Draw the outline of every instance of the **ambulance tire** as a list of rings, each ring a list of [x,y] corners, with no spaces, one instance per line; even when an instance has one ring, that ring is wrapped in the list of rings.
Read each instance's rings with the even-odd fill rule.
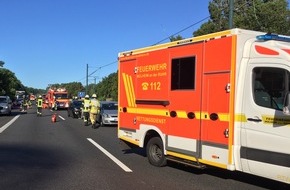
[[[165,156],[164,154],[164,150],[162,140],[158,137],[152,137],[148,142],[146,147],[146,151],[149,162],[151,164],[155,166],[160,167],[165,166],[167,161]]]

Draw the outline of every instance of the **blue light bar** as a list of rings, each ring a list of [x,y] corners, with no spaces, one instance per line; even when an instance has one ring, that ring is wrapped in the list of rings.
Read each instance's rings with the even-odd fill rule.
[[[280,36],[276,34],[267,34],[263,35],[260,35],[256,37],[258,41],[259,40],[261,41],[274,40],[286,42],[290,42],[290,37],[282,36]]]

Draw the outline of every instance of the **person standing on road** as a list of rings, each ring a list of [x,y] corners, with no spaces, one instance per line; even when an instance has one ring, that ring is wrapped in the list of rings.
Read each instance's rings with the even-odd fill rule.
[[[88,124],[89,117],[90,111],[90,104],[91,102],[89,98],[89,95],[86,95],[83,103],[83,111],[82,109],[83,113],[84,125],[87,126]]]
[[[37,100],[37,116],[41,116],[42,114],[42,108],[43,100],[41,95],[40,95]]]
[[[100,112],[100,103],[97,99],[97,97],[95,93],[94,95],[93,93],[92,98],[90,105],[90,119],[92,124],[92,128],[97,128],[99,126],[99,122],[97,120],[98,117],[97,117]],[[98,122],[98,124],[95,123]]]
[[[28,98],[27,102],[28,100],[28,107],[26,108],[30,109],[32,104],[30,98]]]
[[[22,104],[22,108],[21,112],[27,112],[28,102],[28,100],[26,96],[24,94]]]

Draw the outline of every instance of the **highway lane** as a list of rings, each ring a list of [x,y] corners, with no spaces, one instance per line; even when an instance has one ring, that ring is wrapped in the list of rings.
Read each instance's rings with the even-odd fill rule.
[[[68,122],[58,119],[58,123],[51,123],[51,113],[45,109],[42,117],[36,117],[35,111],[29,110],[28,114],[24,114],[0,135],[0,147],[1,155],[0,159],[1,177],[0,187],[4,189],[108,189],[108,180],[112,174],[123,172],[119,167],[110,163],[105,155],[101,154],[87,139],[82,137],[90,136],[94,131],[88,128],[87,131],[72,127],[75,122]],[[110,184],[110,188],[113,187],[114,184]]]
[[[20,109],[13,109],[11,115],[0,115],[0,127],[4,126],[6,124],[10,121],[16,116],[20,114],[21,114],[19,110]]]
[[[36,117],[36,109],[30,109],[27,114],[21,114],[19,118],[10,126],[0,134],[0,189],[114,189],[206,189],[288,189],[286,185],[254,176],[212,168],[201,170],[173,163],[169,163],[168,167],[157,168],[149,164],[145,155],[144,151],[139,148],[130,149],[122,144],[117,137],[117,131],[116,127],[102,127],[98,129],[83,126],[82,121],[78,119],[68,118],[65,111],[56,111],[59,116],[56,123],[51,123],[51,116],[52,112],[44,109],[42,117]],[[19,113],[16,113],[12,116],[1,116],[0,121],[1,127]],[[99,146],[105,150],[119,161],[113,160],[103,151],[98,148]],[[122,163],[131,171],[127,171],[119,165]]]

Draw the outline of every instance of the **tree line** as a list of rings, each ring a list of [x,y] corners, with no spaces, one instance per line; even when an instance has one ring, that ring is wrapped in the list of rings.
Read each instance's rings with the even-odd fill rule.
[[[5,68],[0,68],[0,96],[4,96],[2,95],[8,96],[13,100],[15,99],[16,91],[25,91],[27,96],[28,95],[31,93],[36,94],[42,94],[46,91],[43,89],[38,89],[24,86],[21,81],[17,78],[13,72]],[[2,60],[2,65],[3,67],[4,63]]]
[[[233,27],[258,31],[261,31],[286,35],[290,35],[290,12],[288,2],[287,0],[234,0],[233,17],[232,21]],[[230,9],[229,0],[214,0],[209,3],[208,9],[210,14],[210,18],[206,23],[202,24],[200,28],[194,32],[193,31],[193,36],[197,36],[207,34],[224,30],[229,29],[229,23]]]
[[[268,32],[286,35],[290,35],[290,12],[287,0],[235,0],[234,4],[232,24],[235,27],[245,29]],[[67,89],[70,97],[77,96],[78,92],[87,92],[90,96],[95,93],[101,101],[107,99],[118,100],[118,73],[116,72],[105,77],[97,84],[91,84],[85,87],[79,82],[75,82],[58,84],[52,84],[56,87],[63,87]],[[209,2],[208,8],[210,16],[209,16],[208,21],[202,24],[199,29],[193,32],[193,36],[197,36],[229,29],[229,21],[230,9],[229,0],[213,0]],[[13,98],[16,90],[24,90],[28,94],[32,93],[35,94],[45,94],[48,89],[37,89],[30,87],[25,87],[16,77],[14,73],[4,68],[0,68],[0,95],[7,95]],[[170,41],[174,41],[184,39],[180,35],[168,37]],[[4,62],[0,60],[0,67],[3,67]]]
[[[79,82],[64,83],[58,84],[51,84],[51,86],[46,89],[47,91],[50,87],[57,88],[65,88],[68,92],[69,97],[72,98],[78,96],[78,92],[87,92],[87,93],[90,97],[94,94],[96,94],[99,100],[112,100],[117,101],[118,99],[118,74],[119,73],[115,72],[103,78],[99,83],[95,84],[89,84],[87,88],[84,86]]]
[[[46,94],[50,87],[61,88],[65,88],[68,92],[69,97],[72,98],[77,96],[79,92],[86,92],[86,88],[79,82],[62,83],[58,84],[53,84],[45,89],[38,89],[31,87],[27,87],[22,84],[20,80],[16,77],[14,73],[9,70],[5,68],[0,68],[0,96],[6,95],[13,99],[14,101],[15,97],[16,91],[25,91],[26,95],[34,94],[35,95],[41,95]],[[96,94],[99,100],[108,100],[108,99],[118,101],[118,95],[117,72],[115,72],[105,77],[97,84],[92,84],[88,85],[87,91],[89,96],[92,96],[92,94]]]

